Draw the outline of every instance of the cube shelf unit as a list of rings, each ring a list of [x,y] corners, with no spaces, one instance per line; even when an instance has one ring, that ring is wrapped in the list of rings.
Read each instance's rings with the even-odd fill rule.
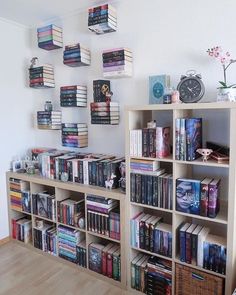
[[[127,284],[128,290],[138,294],[142,292],[131,289],[131,261],[139,253],[149,254],[172,261],[172,294],[175,295],[175,269],[177,264],[185,265],[225,279],[225,295],[231,295],[236,285],[236,152],[236,139],[235,135],[236,117],[236,103],[220,103],[173,104],[165,105],[128,106],[126,109],[126,163],[127,167],[126,184],[127,195],[126,200],[126,216],[127,236],[126,243],[127,253]],[[170,126],[172,130],[171,140],[173,145],[173,154],[167,158],[159,159],[155,158],[152,159],[160,161],[161,167],[170,168],[173,175],[173,210],[169,210],[133,202],[130,201],[130,161],[132,158],[130,155],[130,130],[145,128],[150,120],[156,120],[158,126]],[[227,251],[226,274],[224,275],[190,264],[180,262],[179,255],[178,228],[183,221],[195,223],[210,227],[211,233],[227,238]],[[202,127],[203,131],[203,145],[207,140],[221,143],[230,147],[230,162],[222,164],[212,160],[204,162],[199,158],[192,162],[175,160],[175,118],[203,117]],[[208,177],[217,177],[221,178],[221,209],[215,219],[176,211],[175,185],[176,179],[183,177],[187,178]],[[131,231],[130,228],[130,219],[141,211],[158,216],[162,216],[165,222],[172,224],[172,258],[167,257],[146,251],[142,249],[132,248],[130,244]],[[143,157],[132,157],[136,159],[146,159]]]
[[[67,182],[52,180],[44,178],[38,175],[29,175],[21,173],[11,172],[7,172],[6,176],[8,195],[9,221],[9,230],[12,235],[12,229],[11,218],[16,216],[17,211],[25,214],[32,219],[33,226],[35,223],[35,218],[51,222],[57,227],[61,224],[67,227],[78,230],[85,233],[87,258],[87,269],[57,256],[54,256],[37,249],[31,244],[24,244],[23,242],[13,239],[13,241],[32,250],[34,250],[46,256],[51,259],[56,259],[62,263],[64,263],[95,276],[97,278],[124,289],[126,288],[126,270],[125,237],[125,195],[117,189],[111,190],[103,188]],[[34,214],[11,209],[10,198],[10,189],[9,182],[10,178],[18,179],[29,182],[31,194],[47,189],[51,194],[55,194],[56,202],[72,196],[74,198],[84,198],[85,202],[85,221],[86,225],[85,229],[82,229],[57,222],[57,215],[56,218],[56,222],[51,220]],[[119,201],[120,211],[120,240],[116,240],[106,236],[93,232],[87,230],[86,195],[94,195],[114,199]],[[95,272],[88,268],[88,247],[90,243],[95,242],[95,243],[102,240],[108,242],[112,241],[120,245],[121,256],[121,281],[117,281]],[[31,213],[33,208],[31,204]],[[33,236],[33,229],[32,234]]]

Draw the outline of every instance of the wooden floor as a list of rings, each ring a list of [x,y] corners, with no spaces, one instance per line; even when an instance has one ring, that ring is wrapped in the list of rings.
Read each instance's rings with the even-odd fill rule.
[[[132,293],[127,292],[95,278],[74,268],[53,260],[13,242],[8,242],[0,247],[0,294],[9,295],[72,295],[76,294],[95,295],[127,295]]]

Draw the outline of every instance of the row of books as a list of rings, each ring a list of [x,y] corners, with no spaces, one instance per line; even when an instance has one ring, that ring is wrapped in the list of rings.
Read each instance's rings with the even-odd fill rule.
[[[131,288],[135,289],[144,293],[152,295],[157,294],[169,295],[172,294],[172,262],[156,257],[142,254],[138,254],[131,262]]]
[[[165,169],[160,168],[160,169],[154,172],[149,174],[140,173],[130,173],[130,198],[131,202],[140,203],[147,205],[168,209],[172,210],[173,198],[173,175],[171,174],[165,173]]]
[[[76,245],[77,260],[77,264],[82,267],[87,268],[87,256],[86,251],[87,253],[86,248],[86,240],[81,241],[78,245]]]
[[[208,178],[204,178],[202,181],[193,179],[180,178],[176,180],[176,210],[187,213],[199,215],[211,218],[215,218],[220,210],[220,179],[216,178],[214,179]]]
[[[56,150],[40,154],[39,161],[40,172],[42,176],[47,178],[61,180],[63,179],[64,181],[63,176],[67,175],[67,180],[69,181],[86,184],[87,185],[95,185],[103,187],[105,186],[105,180],[110,179],[112,174],[116,176],[113,180],[112,188],[116,188],[119,187],[119,180],[121,176],[120,170],[119,168],[121,163],[124,162],[124,158],[120,157],[110,156],[102,154],[82,153],[71,153],[64,151],[60,151]]]
[[[140,129],[130,130],[130,157],[144,157],[159,158],[163,158],[168,157],[171,153],[170,135],[171,127],[158,127],[154,128],[146,128]]]
[[[175,156],[176,160],[193,161],[198,157],[200,156],[196,151],[197,149],[202,147],[202,118],[177,118],[175,122],[176,127],[175,128],[176,139],[175,146]]]
[[[115,8],[113,7],[109,4],[105,4],[103,5],[91,8],[88,9],[88,29],[93,32],[97,34],[102,34],[116,31],[117,27],[117,16]]]
[[[9,185],[10,200],[11,208],[18,211],[31,212],[31,204],[30,200],[31,200],[30,196],[29,187],[29,182],[23,181],[18,179],[10,178]]]
[[[61,128],[62,115],[61,111],[38,111],[37,114],[37,125],[39,129],[55,129],[60,130]]]
[[[106,102],[106,94],[111,91],[110,82],[109,80],[93,80],[93,101],[96,102]]]
[[[120,252],[120,246],[116,244],[112,243],[109,243],[106,245],[101,244],[97,243],[91,243],[88,248],[88,253],[89,269],[96,272],[104,275],[115,280],[120,281],[121,273]]]
[[[62,30],[63,29],[53,24],[50,25],[38,28],[37,31],[38,43],[38,47],[47,50],[52,50],[56,49],[61,48],[63,47]]]
[[[86,66],[90,65],[91,61],[91,57],[90,50],[79,43],[75,43],[75,44],[65,46],[65,49],[63,53],[63,62],[65,65],[73,67]]]
[[[58,253],[59,257],[63,258],[76,264],[78,260],[77,255],[77,248],[76,250],[77,245],[84,240],[85,240],[85,235],[84,233],[65,226],[59,225],[58,228]]]
[[[33,229],[34,235],[33,233],[34,239],[34,247],[39,249],[45,252],[55,256],[57,255],[57,230],[55,226],[51,224],[45,223],[44,221],[40,221],[42,224],[39,226],[35,226]]]
[[[32,202],[33,214],[49,219],[53,221],[56,221],[56,203],[55,196],[50,194],[45,191],[43,192],[33,193],[32,196]]]
[[[132,66],[133,60],[132,53],[130,49],[124,48],[114,48],[116,49],[112,49],[104,50],[102,54],[103,60],[103,76],[108,78],[117,77],[131,77],[132,75]]]
[[[179,230],[180,252],[180,260],[184,262],[202,267],[209,270],[224,274],[226,273],[226,245],[227,247],[226,238],[210,234],[210,228],[195,224],[185,223],[180,226]]]
[[[45,64],[45,65],[34,67],[29,68],[29,78],[30,82],[29,86],[33,88],[53,88],[55,87],[54,76],[54,71],[53,66],[49,64]]]
[[[91,104],[90,102],[91,120],[91,124],[102,124],[115,125],[119,124],[120,114],[119,107],[119,103],[117,102],[92,102]]]
[[[60,103],[61,107],[86,107],[87,105],[87,86],[78,85],[74,85],[72,86],[64,86],[60,87]]]
[[[162,222],[162,218],[141,212],[135,216],[131,219],[130,223],[131,231],[131,246],[135,248],[145,249],[145,250],[165,256],[172,257],[172,225],[168,224]]]
[[[85,227],[84,221],[85,215],[85,207],[84,200],[74,200],[70,198],[67,198],[67,199],[60,201],[57,202],[57,208],[58,222],[76,227],[84,229]]]
[[[22,214],[17,214],[16,217],[15,217],[11,219],[12,229],[12,238],[23,242],[26,244],[31,243],[32,239],[32,223],[31,219],[28,219],[27,216],[26,216]]]
[[[74,147],[80,148],[89,146],[88,145],[88,128],[86,123],[62,123],[61,127],[62,129],[62,146],[76,148]]]
[[[87,197],[87,221],[88,225],[87,226],[88,230],[100,234],[119,240],[120,238],[120,223],[119,202],[116,200],[92,195]]]

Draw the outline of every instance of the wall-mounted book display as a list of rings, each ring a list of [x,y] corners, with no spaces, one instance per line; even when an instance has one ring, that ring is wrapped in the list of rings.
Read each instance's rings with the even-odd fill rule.
[[[38,45],[38,47],[49,51],[50,50],[58,49],[63,47],[62,28],[59,27],[54,25],[55,24],[50,24],[52,25],[45,26],[37,29]]]
[[[63,63],[68,66],[75,67],[83,66],[87,66],[91,64],[91,55],[90,50],[79,43],[74,44],[65,46],[65,49],[63,53]]]
[[[110,92],[110,81],[108,80],[94,80],[93,83],[93,94],[94,102],[103,102],[107,101],[107,96]]]
[[[62,146],[69,147],[78,148],[87,147],[88,145],[88,128],[86,123],[62,123]]]
[[[125,48],[118,48],[114,49],[104,50],[102,54],[103,60],[103,76],[106,78],[114,78],[131,77],[132,75],[132,61],[133,63],[132,53],[129,49]]]
[[[86,107],[87,105],[87,86],[78,85],[74,85],[72,86],[62,86],[60,89],[60,103],[61,107]]]
[[[54,70],[52,65],[48,64],[40,66],[36,67],[33,67],[29,68],[29,86],[32,88],[53,88],[55,87],[54,76]]]
[[[91,124],[113,125],[117,125],[119,124],[120,116],[119,107],[119,103],[117,102],[111,102],[107,101],[109,102],[94,102],[90,103],[91,117]]]
[[[61,120],[62,116],[61,111],[38,111],[37,114],[37,125],[39,129],[58,130],[62,129],[61,128]]]
[[[105,4],[97,7],[89,8],[88,13],[88,26],[89,30],[97,34],[103,34],[113,32],[115,32],[117,28],[117,14],[115,8],[113,7],[109,4]]]

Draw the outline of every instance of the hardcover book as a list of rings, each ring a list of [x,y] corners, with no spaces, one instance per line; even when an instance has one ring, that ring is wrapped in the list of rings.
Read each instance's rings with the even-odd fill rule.
[[[168,75],[156,75],[154,76],[149,76],[149,104],[159,104],[163,103],[163,97],[165,89],[166,88],[170,87],[170,76]]]
[[[176,210],[179,211],[192,214],[196,214],[199,215],[200,211],[200,182],[199,180],[187,179],[177,179],[176,182]]]

